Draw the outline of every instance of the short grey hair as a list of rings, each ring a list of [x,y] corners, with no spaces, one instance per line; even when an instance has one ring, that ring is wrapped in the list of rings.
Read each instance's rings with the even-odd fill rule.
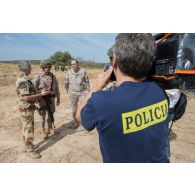
[[[116,56],[116,58],[119,68],[124,74],[132,77],[137,79],[145,77],[150,73],[153,64],[156,57],[156,44],[154,39],[151,34],[147,33],[122,33],[117,35],[114,46],[113,51]]]
[[[27,61],[22,61],[20,62],[19,62],[18,66],[20,71],[27,71],[30,67],[31,66],[29,62]]]
[[[72,57],[71,62],[73,61],[77,61],[76,62],[78,65],[79,63],[78,59],[74,58],[73,59]]]
[[[114,46],[111,46],[108,50],[107,55],[111,58],[113,58],[113,50]]]

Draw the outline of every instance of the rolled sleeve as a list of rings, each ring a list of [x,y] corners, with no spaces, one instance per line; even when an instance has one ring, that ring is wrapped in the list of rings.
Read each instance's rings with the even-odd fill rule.
[[[95,110],[93,104],[92,99],[90,98],[85,106],[82,108],[81,113],[81,122],[84,128],[89,131],[93,130],[97,125],[97,118]]]

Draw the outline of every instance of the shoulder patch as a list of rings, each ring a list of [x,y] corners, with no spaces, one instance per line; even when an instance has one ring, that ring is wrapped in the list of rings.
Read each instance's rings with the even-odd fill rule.
[[[26,88],[26,87],[28,84],[28,82],[23,82],[25,81],[21,82],[19,85],[19,89],[20,87],[21,89]]]
[[[29,90],[29,84],[30,83],[26,82],[22,81],[24,82],[19,83],[18,89],[21,95],[28,95],[30,93]]]

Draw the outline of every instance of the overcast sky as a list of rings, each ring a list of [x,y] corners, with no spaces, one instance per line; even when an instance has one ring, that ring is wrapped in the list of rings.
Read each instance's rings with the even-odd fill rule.
[[[46,34],[36,33],[32,34],[26,33],[0,33],[0,60],[20,60],[24,59],[28,60],[39,59],[41,60],[49,58],[54,52],[59,51],[68,51],[74,58],[81,57],[87,60],[93,60],[96,62],[108,62],[107,50],[113,45],[116,34],[104,33],[92,33],[88,34],[84,33],[68,33],[54,34],[50,33]]]

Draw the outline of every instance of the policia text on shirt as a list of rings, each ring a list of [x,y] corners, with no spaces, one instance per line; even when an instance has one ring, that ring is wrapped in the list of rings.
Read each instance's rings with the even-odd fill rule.
[[[166,99],[162,101],[157,103],[150,106],[145,107],[131,112],[123,113],[122,115],[123,133],[125,134],[134,132],[145,129],[146,128],[150,126],[154,125],[163,121],[166,120],[168,111],[168,102]]]

